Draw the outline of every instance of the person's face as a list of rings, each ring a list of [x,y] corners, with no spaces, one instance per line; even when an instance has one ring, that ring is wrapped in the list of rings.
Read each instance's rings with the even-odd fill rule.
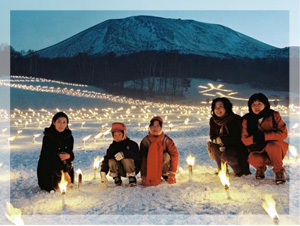
[[[224,107],[224,105],[222,101],[217,101],[214,108],[214,112],[216,116],[221,118],[222,117],[225,115],[226,111]]]
[[[121,132],[114,132],[113,135],[114,140],[117,142],[121,141],[123,138],[123,133]]]
[[[150,128],[151,134],[155,135],[159,135],[160,132],[162,128],[161,127],[158,121],[154,121],[152,126],[150,126]]]
[[[264,103],[263,103],[258,100],[257,100],[253,102],[251,106],[251,108],[253,112],[253,113],[258,114],[263,110],[264,110],[265,106]]]
[[[62,132],[66,129],[67,125],[67,119],[64,117],[60,117],[54,122],[53,123],[54,125],[56,130],[59,132]]]

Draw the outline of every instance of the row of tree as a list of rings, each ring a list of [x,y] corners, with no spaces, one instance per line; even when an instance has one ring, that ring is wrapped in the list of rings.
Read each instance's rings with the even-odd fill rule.
[[[71,58],[41,58],[33,54],[25,56],[12,51],[11,58],[11,74],[19,75],[18,74],[86,84],[97,86],[106,89],[114,90],[114,88],[123,89],[132,89],[136,92],[152,95],[175,95],[179,96],[183,93],[184,88],[188,86],[187,78],[204,78],[214,80],[220,79],[225,82],[238,84],[243,83],[249,83],[257,87],[285,91],[289,91],[289,60],[284,58],[259,59],[239,58],[224,58],[224,59],[194,55],[186,55],[175,52],[159,52],[155,51],[141,52],[125,56],[117,56],[113,53],[105,56],[81,54]],[[133,84],[129,87],[125,85],[128,80],[133,80]]]

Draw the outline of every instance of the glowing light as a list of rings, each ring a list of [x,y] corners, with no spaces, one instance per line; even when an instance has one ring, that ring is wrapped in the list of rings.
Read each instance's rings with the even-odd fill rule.
[[[104,159],[99,157],[101,156],[97,156],[94,160],[93,166],[94,168],[94,179],[96,179],[97,175],[97,170],[99,166],[100,162],[104,161],[102,160]]]
[[[22,216],[22,213],[20,209],[16,208],[14,208],[12,204],[8,202],[6,202],[6,206],[7,212],[6,211],[5,215],[9,221],[10,221],[16,225],[24,225],[24,223],[21,216]]]
[[[274,199],[273,199],[271,195],[267,194],[266,196],[265,194],[265,199],[263,203],[262,202],[262,206],[264,209],[274,221],[279,221],[279,218],[278,214],[276,210],[276,203]]]
[[[68,182],[65,180],[65,176],[63,171],[61,171],[62,177],[61,175],[61,180],[58,185],[60,189],[61,194],[62,193],[66,193],[67,189]]]
[[[15,140],[16,138],[16,136],[11,136],[13,137],[9,137],[8,140],[10,142]]]
[[[99,157],[101,156],[97,156],[94,160],[94,161],[93,165],[94,169],[98,169],[100,162],[104,159]]]
[[[221,169],[218,173],[218,175],[220,179],[221,182],[225,188],[230,186],[229,177],[227,174],[227,168],[226,161],[224,164],[222,161],[221,165]]]
[[[295,123],[292,128],[293,129],[297,129],[295,128],[299,127],[299,123]]]
[[[297,148],[295,146],[291,145],[289,145],[289,151],[294,158],[295,156],[296,160],[298,157]]]
[[[86,140],[87,142],[88,138],[89,140],[92,135],[89,135],[85,137],[81,140],[85,142]]]
[[[188,155],[188,157],[186,159],[187,164],[193,166],[195,162],[195,157],[191,155]]]

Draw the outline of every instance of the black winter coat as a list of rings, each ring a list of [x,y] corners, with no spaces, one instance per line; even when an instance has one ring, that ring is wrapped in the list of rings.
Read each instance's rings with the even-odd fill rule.
[[[41,189],[49,191],[53,190],[58,188],[58,184],[61,179],[61,170],[69,173],[73,184],[74,178],[74,170],[72,164],[74,157],[73,147],[74,141],[71,131],[68,129],[60,133],[54,127],[50,128],[45,128],[43,140],[42,147],[39,160],[37,169],[38,183]],[[59,154],[64,152],[70,154],[70,159],[63,161],[59,158]]]
[[[135,165],[135,169],[136,175],[140,170],[140,153],[139,148],[137,143],[131,140],[127,137],[126,139],[119,142],[113,141],[113,143],[108,148],[101,165],[101,172],[105,172],[107,174],[109,170],[108,161],[110,159],[115,159],[114,155],[119,152],[123,152],[124,156],[124,158],[127,158],[134,159]]]
[[[210,119],[210,139],[212,140],[218,138],[216,137],[220,137],[225,147],[240,147],[242,144],[241,138],[242,126],[242,120],[240,116],[236,115],[235,116],[231,121],[230,120],[227,124],[228,131],[224,131],[221,135],[220,130],[221,126],[217,125],[213,120],[213,118]]]

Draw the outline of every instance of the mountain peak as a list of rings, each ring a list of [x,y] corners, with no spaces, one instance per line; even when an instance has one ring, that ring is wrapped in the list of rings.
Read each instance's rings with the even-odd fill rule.
[[[278,49],[277,48],[264,43],[242,34],[222,25],[212,24],[200,22],[193,20],[174,19],[142,15],[138,16],[134,16],[121,19],[115,19],[107,20],[77,34],[61,42],[49,47],[35,52],[38,56],[47,58],[68,57],[72,57],[82,53],[90,55],[106,55],[113,52],[116,56],[127,55],[134,53],[145,51],[155,51],[168,52],[175,51],[181,54],[190,54],[220,58],[231,57],[236,57],[259,58],[270,57],[272,50]]]

